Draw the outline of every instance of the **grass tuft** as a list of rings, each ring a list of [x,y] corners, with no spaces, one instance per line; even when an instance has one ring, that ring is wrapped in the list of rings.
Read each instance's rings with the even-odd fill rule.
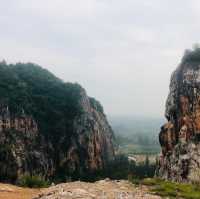
[[[189,184],[183,183],[178,183],[167,181],[162,180],[157,178],[147,178],[140,181],[140,184],[145,185],[150,187],[150,192],[154,194],[159,195],[163,197],[168,197],[171,199],[179,198],[190,199],[200,199],[200,186],[196,185]],[[133,182],[134,184],[134,181]]]
[[[26,175],[22,176],[18,183],[19,183],[19,185],[23,187],[36,188],[45,188],[49,186],[50,184],[50,182],[45,180],[40,176],[35,176]]]

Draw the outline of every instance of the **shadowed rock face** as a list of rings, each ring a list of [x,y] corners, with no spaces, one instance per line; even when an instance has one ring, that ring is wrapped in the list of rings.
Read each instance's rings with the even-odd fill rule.
[[[0,152],[0,181],[15,182],[22,176],[26,174],[43,176],[46,178],[54,178],[64,180],[69,177],[76,179],[89,173],[105,167],[108,162],[114,158],[114,135],[101,106],[99,102],[92,98],[88,97],[85,91],[81,86],[74,84],[66,84],[48,72],[39,67],[32,64],[25,65],[21,64],[14,66],[7,65],[4,63],[0,63]]]
[[[157,171],[157,175],[163,178],[178,181],[200,181],[200,143],[199,145],[200,137],[200,58],[199,49],[189,52],[185,55],[181,63],[172,75],[171,80],[170,87],[170,91],[167,99],[166,106],[166,110],[165,115],[168,121],[166,124],[161,127],[161,131],[159,135],[159,138],[162,149],[162,154],[161,154]]]
[[[52,163],[50,158],[48,161],[48,157],[45,155],[44,150],[45,145],[40,138],[38,129],[37,124],[34,119],[30,116],[25,114],[22,109],[21,114],[16,115],[11,113],[8,106],[1,104],[0,107],[0,181],[10,181],[14,182],[17,178],[26,173],[32,174],[41,173],[46,177],[52,168]]]

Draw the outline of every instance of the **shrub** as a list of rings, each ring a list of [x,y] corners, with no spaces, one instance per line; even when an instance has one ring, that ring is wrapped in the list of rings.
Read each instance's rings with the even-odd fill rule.
[[[198,46],[193,49],[191,50],[186,50],[183,57],[182,61],[183,63],[190,62],[188,63],[196,62],[200,62],[200,47]]]
[[[44,188],[49,186],[50,184],[50,182],[45,180],[45,179],[40,176],[36,176],[24,175],[24,177],[23,175],[19,181],[19,185],[23,187],[36,188]]]

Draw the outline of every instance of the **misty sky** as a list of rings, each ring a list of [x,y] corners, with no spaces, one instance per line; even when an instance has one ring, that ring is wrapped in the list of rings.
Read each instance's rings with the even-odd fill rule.
[[[48,69],[59,77],[66,81],[78,82],[86,89],[88,94],[97,98],[103,104],[105,111],[108,115],[142,115],[156,117],[163,116],[166,97],[168,93],[169,81],[171,73],[179,63],[185,48],[191,48],[194,43],[199,42],[200,34],[200,0],[101,0],[0,0],[0,59],[4,59],[8,62],[34,62]]]

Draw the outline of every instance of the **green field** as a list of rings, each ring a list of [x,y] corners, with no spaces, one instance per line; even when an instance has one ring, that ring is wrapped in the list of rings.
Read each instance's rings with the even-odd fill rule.
[[[159,153],[160,151],[160,147],[157,145],[148,145],[132,144],[121,144],[123,145],[119,145],[119,152],[126,155],[133,155],[138,154],[143,155],[147,154],[145,155],[154,155]]]
[[[137,154],[146,155],[158,154],[160,151],[160,146],[158,136],[160,131],[160,127],[164,122],[162,118],[155,119],[149,118],[144,118],[124,117],[120,117],[118,118],[111,118],[110,121],[116,136],[116,141],[119,147],[119,152],[126,155],[133,155]]]

